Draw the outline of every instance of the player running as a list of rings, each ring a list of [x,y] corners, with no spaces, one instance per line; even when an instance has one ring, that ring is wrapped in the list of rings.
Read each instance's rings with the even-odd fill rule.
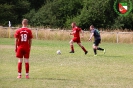
[[[86,54],[89,52],[83,47],[85,46],[82,46],[80,39],[80,33],[82,33],[82,29],[76,26],[76,23],[73,22],[71,25],[72,27],[72,32],[69,34],[74,36],[75,37],[71,39],[69,43],[70,43],[71,50],[70,53],[74,53],[74,48],[73,43],[76,42],[82,49],[85,53]]]
[[[89,40],[90,41],[94,35],[94,41],[95,39],[93,46],[94,53],[95,55],[93,56],[97,56],[97,50],[100,50],[104,52],[105,55],[105,49],[103,49],[99,47],[98,47],[101,41],[101,39],[100,32],[95,28],[94,27],[92,24],[90,27],[91,34]]]
[[[15,39],[15,46],[16,56],[18,59],[18,74],[17,78],[21,78],[21,74],[22,66],[23,59],[24,57],[25,67],[26,73],[26,77],[28,80],[29,76],[29,58],[31,46],[32,40],[32,36],[33,38],[31,30],[27,28],[28,22],[28,20],[27,19],[23,19],[22,22],[22,28],[17,29],[14,35]]]

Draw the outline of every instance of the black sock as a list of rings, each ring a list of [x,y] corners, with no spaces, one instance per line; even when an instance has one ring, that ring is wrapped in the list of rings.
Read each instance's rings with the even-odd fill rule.
[[[98,46],[97,50],[103,50],[101,51],[105,50],[103,49],[99,47]]]
[[[97,53],[96,49],[92,49],[94,50],[94,54],[96,55]]]

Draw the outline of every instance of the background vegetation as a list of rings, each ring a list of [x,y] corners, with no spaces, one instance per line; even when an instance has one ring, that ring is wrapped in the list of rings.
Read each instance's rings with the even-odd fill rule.
[[[89,28],[87,27],[92,24],[99,28],[106,28],[113,29],[120,28],[124,29],[127,28],[128,30],[132,29],[133,31],[133,10],[126,16],[120,16],[114,11],[114,7],[118,9],[117,4],[119,3],[117,3],[115,7],[114,4],[116,0],[72,0],[28,0],[1,0],[0,3],[0,25],[5,26],[9,25],[8,24],[8,20],[12,22],[12,26],[16,26],[16,25],[20,24],[22,19],[25,18],[29,19],[31,27],[32,26],[41,26],[55,28],[68,28],[70,27],[70,23],[74,21],[75,22],[83,29]],[[133,6],[133,0],[122,0],[128,2],[128,8],[129,8],[133,7],[129,5],[129,1],[131,1]],[[121,0],[117,0],[117,2],[123,1]]]
[[[32,32],[34,37],[34,39],[41,40],[55,40],[66,41],[70,41],[70,40],[73,36],[70,35],[70,30],[63,30],[55,29],[41,28],[37,30],[34,28],[32,28]],[[104,42],[108,43],[106,42],[111,43],[122,43],[133,44],[133,32],[124,32],[113,30],[115,31],[110,32],[104,31],[99,32],[101,33],[102,40],[102,44]],[[14,34],[16,30],[17,29],[2,28],[0,28],[0,38],[14,38]],[[88,41],[88,40],[90,36],[90,32],[88,31],[84,31],[83,35],[85,36],[81,37],[81,41],[89,42]]]

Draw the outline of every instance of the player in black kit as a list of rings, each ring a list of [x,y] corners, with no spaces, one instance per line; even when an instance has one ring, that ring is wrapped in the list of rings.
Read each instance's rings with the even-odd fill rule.
[[[100,50],[104,52],[105,55],[105,49],[98,47],[101,41],[101,38],[99,30],[97,29],[92,25],[90,27],[91,34],[89,40],[90,41],[94,35],[94,42],[93,47],[94,53],[95,55],[93,56],[97,56],[97,50]]]

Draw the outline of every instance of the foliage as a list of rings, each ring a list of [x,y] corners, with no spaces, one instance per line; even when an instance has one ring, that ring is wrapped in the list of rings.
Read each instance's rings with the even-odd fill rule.
[[[33,19],[31,19],[33,23],[33,25],[38,26],[42,25],[44,26],[59,27],[64,27],[65,24],[64,24],[66,21],[68,17],[72,17],[76,15],[76,14],[80,12],[80,9],[78,8],[82,8],[82,4],[81,6],[80,3],[76,0],[71,1],[71,0],[69,1],[59,0],[55,0],[52,2],[48,3],[38,10],[36,14],[35,13]],[[77,5],[78,7],[76,10]],[[29,18],[31,18],[30,15]]]
[[[133,24],[133,8],[132,11],[126,16],[119,16],[117,13],[119,12],[115,12],[114,8],[116,8],[117,11],[119,9],[118,4],[120,0],[98,0],[99,1],[91,0],[48,0],[39,0],[39,2],[36,0],[13,0],[11,1],[7,0],[3,0],[5,1],[0,1],[1,5],[0,3],[0,19],[1,17],[0,25],[7,25],[7,23],[9,20],[15,25],[19,25],[17,24],[21,23],[22,18],[26,18],[29,19],[30,25],[33,26],[40,26],[58,28],[70,28],[71,26],[70,27],[71,22],[76,22],[82,29],[86,29],[92,24],[96,26],[98,28],[105,28],[112,29],[119,28],[123,29],[127,28],[129,29],[133,29],[132,22]],[[127,7],[130,9],[132,7],[133,3],[133,1],[131,0],[127,0],[128,1],[132,1],[132,5]],[[113,4],[117,1],[117,2],[115,5]]]
[[[0,20],[0,25],[6,25],[7,26],[8,25],[8,21],[11,21],[14,26],[16,25],[14,24],[18,24],[18,21],[19,23],[22,19],[24,14],[25,14],[31,9],[29,8],[30,4],[29,2],[26,1],[28,0],[16,0],[18,1],[14,0],[10,1],[6,0],[2,1],[2,0],[0,2],[0,16],[1,22]],[[8,2],[5,2],[6,1]]]
[[[94,0],[90,2],[89,2],[86,0],[83,11],[80,16],[82,18],[80,19],[84,18],[83,22],[84,21],[85,22],[83,26],[85,26],[85,28],[89,25],[93,24],[94,25],[97,27],[102,27],[106,28],[111,26],[110,25],[113,23],[113,19],[112,18],[115,14],[112,7],[114,6],[112,5],[113,1],[107,0],[106,1],[104,0],[97,1],[97,2],[96,4]],[[80,24],[82,24],[82,20],[81,22]],[[107,8],[109,9],[104,9]],[[88,21],[85,20],[87,19]],[[85,17],[84,15],[85,13]]]
[[[17,15],[15,15],[13,9],[13,5],[4,4],[0,4],[0,13],[1,11],[0,16],[1,20],[0,21],[0,25],[8,25],[8,21],[13,20],[18,20],[16,19]]]
[[[133,14],[131,12],[129,15],[125,17],[126,16],[118,16],[115,20],[115,22],[112,27],[115,28],[125,29],[129,29],[133,28],[133,24],[132,26],[133,22]]]

